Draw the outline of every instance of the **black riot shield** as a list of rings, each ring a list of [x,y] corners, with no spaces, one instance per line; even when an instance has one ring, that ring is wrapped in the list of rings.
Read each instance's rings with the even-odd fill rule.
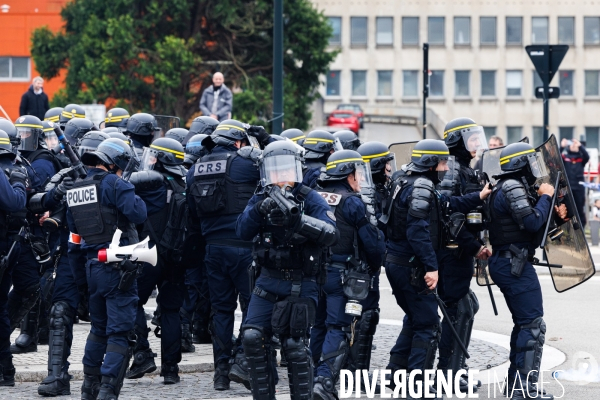
[[[180,127],[180,118],[174,116],[154,115],[157,122],[157,124],[160,129],[161,130],[154,133],[154,139],[165,136],[166,132],[171,129]]]
[[[411,155],[414,148],[418,141],[414,141],[412,142],[394,143],[388,146],[389,151],[395,154],[395,160],[397,168],[400,169],[402,166],[411,162]]]
[[[562,293],[586,281],[595,274],[595,266],[580,221],[564,166],[557,140],[552,134],[547,141],[536,149],[540,154],[548,175],[540,181],[555,185],[560,170],[559,187],[554,189],[558,190],[557,204],[565,203],[567,207],[570,220],[558,227],[563,231],[563,235],[554,240],[547,239],[544,248],[548,263],[562,265],[562,268],[550,268],[555,290]]]

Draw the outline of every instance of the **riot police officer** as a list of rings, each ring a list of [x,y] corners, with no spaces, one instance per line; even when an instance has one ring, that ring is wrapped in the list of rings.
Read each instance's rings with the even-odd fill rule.
[[[154,116],[146,113],[136,113],[128,119],[126,130],[123,132],[130,137],[132,147],[136,154],[140,157],[142,156],[144,147],[149,146],[154,138],[156,133],[161,131]]]
[[[180,143],[185,147],[186,146],[184,142],[189,133],[188,129],[182,128],[172,128],[167,131],[165,135],[166,138],[170,138],[176,140]]]
[[[82,138],[85,134],[91,131],[96,131],[97,129],[92,121],[86,118],[75,118],[70,120],[65,124],[64,133],[67,138],[72,145],[76,145],[78,140]]]
[[[98,257],[98,251],[108,247],[117,228],[122,230],[121,245],[139,242],[134,224],[141,224],[146,220],[147,212],[145,203],[135,194],[133,185],[120,178],[132,157],[132,151],[126,143],[119,139],[104,140],[95,152],[85,153],[82,158],[84,165],[96,165],[89,170],[86,178],[75,182],[74,188],[67,193],[68,219],[71,232],[81,235],[82,241],[81,250],[87,254],[86,272],[90,297],[89,303],[92,326],[87,339],[83,361],[84,369],[84,381],[82,387],[82,399],[117,399],[132,352],[132,338],[138,298],[135,277],[130,272],[135,270],[130,260],[119,263],[102,263]]]
[[[271,336],[278,333],[286,357],[292,399],[312,399],[313,365],[307,345],[307,331],[314,321],[314,308],[318,299],[317,275],[324,279],[323,267],[328,247],[336,243],[337,236],[333,214],[325,200],[310,188],[300,183],[302,179],[301,168],[302,156],[295,144],[289,141],[278,141],[265,147],[260,164],[262,190],[250,199],[243,213],[237,220],[236,231],[241,240],[255,240],[253,270],[260,270],[251,298],[247,316],[242,327],[243,331],[242,342],[247,359],[253,398],[259,400],[272,400],[275,396],[275,386],[278,380],[271,348]]]
[[[184,166],[189,169],[197,160],[207,154],[208,150],[202,145],[202,141],[209,135],[203,134],[196,134],[190,138],[187,142],[185,147]]]
[[[306,160],[303,169],[303,184],[308,186],[314,188],[321,173],[321,170],[325,165],[330,154],[334,152],[334,148],[333,148],[335,139],[331,133],[321,130],[316,130],[309,133],[302,144],[306,151],[304,156]]]
[[[291,128],[283,131],[280,136],[287,138],[291,140],[301,146],[303,145],[304,140],[307,136],[299,129],[295,128]]]
[[[85,111],[80,105],[74,104],[67,104],[63,109],[60,115],[58,123],[61,129],[64,131],[67,122],[74,118],[86,118]]]
[[[439,347],[439,360],[437,368],[444,373],[448,371],[457,372],[465,367],[465,356],[452,335],[449,324],[453,324],[462,342],[468,347],[475,315],[479,308],[479,304],[474,292],[469,289],[474,270],[474,257],[485,261],[491,254],[479,237],[479,233],[463,228],[457,238],[458,249],[440,249],[438,260],[439,264],[439,294],[445,305],[450,320],[444,318],[442,322],[442,331]],[[480,191],[483,186],[480,177],[470,166],[471,160],[481,151],[488,148],[483,128],[469,118],[456,118],[445,125],[444,140],[455,160],[453,170],[446,173],[439,186],[440,193],[450,196],[459,196]],[[463,393],[467,391],[467,380],[461,377],[460,388]],[[470,211],[481,213],[482,209]]]
[[[104,122],[104,128],[113,128],[111,127],[117,128],[120,132],[125,130],[127,127],[127,122],[130,117],[129,113],[130,112],[123,108],[118,107],[108,110]]]
[[[157,138],[144,152],[142,159],[142,170],[133,174],[130,181],[136,188],[136,193],[146,202],[148,218],[142,231],[142,236],[149,236],[158,247],[159,261],[155,267],[147,265],[137,280],[139,301],[138,303],[135,328],[137,339],[133,362],[127,374],[127,379],[136,379],[156,369],[154,361],[155,354],[150,348],[144,307],[155,287],[159,289],[157,300],[156,322],[160,324],[161,354],[162,367],[161,372],[165,384],[179,383],[178,364],[181,360],[181,324],[179,313],[183,302],[184,278],[184,267],[168,252],[163,243],[164,235],[168,223],[177,223],[169,220],[172,216],[170,208],[180,206],[176,200],[185,193],[184,171],[181,167],[184,156],[184,149],[179,142],[171,138]]]
[[[396,177],[391,191],[389,220],[387,224],[387,253],[385,263],[386,273],[398,304],[405,312],[402,329],[396,343],[390,351],[390,361],[387,368],[394,371],[401,369],[422,371],[432,368],[439,340],[440,330],[436,298],[429,293],[436,289],[438,281],[438,264],[435,253],[446,245],[447,232],[445,232],[442,204],[449,204],[452,210],[464,213],[482,204],[482,200],[489,195],[489,189],[461,197],[438,196],[434,187],[439,181],[438,172],[448,171],[449,150],[442,140],[425,139],[416,144],[411,155],[411,162],[403,168],[403,173]],[[415,382],[415,386],[423,386],[423,379],[420,375]]]
[[[7,305],[8,295],[11,285],[11,272],[16,263],[19,250],[19,242],[9,238],[11,233],[8,221],[7,214],[17,212],[23,209],[26,204],[26,185],[27,176],[23,170],[14,167],[13,162],[16,156],[12,148],[8,134],[0,129],[0,166],[2,170],[0,174],[0,190],[2,194],[0,198],[0,378],[0,386],[14,386],[15,369],[12,362],[12,355],[10,349],[10,336],[12,331],[10,322],[7,312]]]
[[[45,121],[49,121],[54,123],[58,123],[60,119],[60,117],[64,109],[65,108],[59,107],[54,107],[52,108],[51,108],[45,113],[44,118]]]
[[[187,137],[184,141],[184,146],[189,141],[191,137],[198,134],[211,135],[220,123],[217,120],[208,116],[201,116],[195,118],[192,122]]]
[[[192,218],[200,219],[202,235],[206,241],[206,254],[205,259],[212,311],[212,331],[215,372],[214,390],[228,390],[231,379],[240,383],[247,382],[247,374],[242,363],[241,346],[239,342],[235,344],[235,361],[230,368],[229,363],[234,345],[231,340],[234,326],[234,313],[237,307],[237,299],[238,293],[244,320],[250,295],[247,268],[252,259],[251,242],[247,239],[240,240],[235,233],[235,222],[256,189],[260,176],[252,157],[254,150],[249,144],[246,126],[237,120],[225,120],[219,124],[214,133],[203,140],[203,145],[212,147],[212,152],[198,160],[189,171],[186,180],[189,205]]]
[[[371,288],[371,278],[368,273],[374,273],[380,269],[385,248],[384,238],[377,227],[376,220],[368,218],[367,210],[359,194],[362,188],[371,188],[371,174],[368,164],[364,162],[360,154],[352,150],[340,150],[329,156],[325,171],[318,182],[324,188],[320,192],[332,209],[340,236],[336,244],[331,247],[332,256],[327,268],[327,281],[323,287],[324,295],[319,300],[316,317],[317,322],[311,331],[310,346],[314,362],[318,362],[314,390],[315,398],[324,400],[337,399],[336,387],[340,372],[345,366],[352,345],[356,354],[366,351],[370,352],[369,343],[359,339],[359,332],[355,328],[353,337],[350,328],[353,318],[369,320],[378,318],[377,310],[372,310],[364,316],[359,301],[366,299]]]
[[[536,247],[540,245],[545,225],[550,214],[551,200],[555,190],[550,184],[542,183],[537,190],[537,199],[530,197],[530,189],[541,175],[536,150],[528,143],[515,143],[507,146],[500,152],[500,165],[502,172],[489,200],[490,228],[490,242],[495,252],[489,259],[490,275],[502,292],[514,322],[510,344],[510,364],[507,383],[508,395],[512,399],[536,398],[553,399],[552,395],[541,392],[537,386],[537,380],[541,362],[546,327],[543,317],[543,304],[540,284],[532,262]],[[566,218],[567,209],[563,205],[554,209],[560,218]]]
[[[349,130],[341,130],[333,133],[334,138],[339,140],[340,144],[342,145],[343,149],[352,150],[357,150],[361,144],[361,143],[357,135],[353,132]]]

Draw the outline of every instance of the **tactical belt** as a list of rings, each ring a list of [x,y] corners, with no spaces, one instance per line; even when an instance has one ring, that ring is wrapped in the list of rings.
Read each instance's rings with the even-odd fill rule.
[[[415,256],[408,257],[404,256],[399,256],[388,253],[387,253],[384,261],[400,265],[398,266],[412,267],[416,266],[414,262]]]
[[[218,240],[207,240],[206,243],[207,245],[230,246],[230,247],[245,248],[251,249],[253,247],[253,243],[245,241],[228,239],[222,239]]]
[[[501,258],[506,258],[510,259],[513,258],[513,254],[510,251],[506,250],[502,250],[504,251],[499,251],[495,253]],[[528,255],[527,260],[527,261],[532,262],[534,261],[534,256],[532,255]]]
[[[255,286],[252,293],[270,302],[275,303],[284,300],[286,296],[281,297],[274,294],[266,291],[260,288]]]
[[[348,268],[348,265],[345,263],[334,262],[327,265],[330,267],[344,270]]]
[[[262,268],[261,275],[266,277],[283,280],[296,281],[301,281],[304,276],[302,270],[298,269],[283,269],[279,270],[275,269]]]

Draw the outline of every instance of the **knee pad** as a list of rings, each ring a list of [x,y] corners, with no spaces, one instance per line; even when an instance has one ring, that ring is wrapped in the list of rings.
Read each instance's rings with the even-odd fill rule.
[[[545,342],[546,324],[542,317],[538,317],[528,324],[521,326],[521,330],[529,330],[534,338],[529,340],[528,339],[526,346],[522,348],[517,347],[515,350],[518,354],[520,352],[525,353],[523,365],[519,370],[524,377],[530,372],[530,381],[535,384],[538,380],[539,373],[543,351],[543,346]]]
[[[431,329],[432,336],[429,340],[425,342],[413,340],[412,347],[415,348],[421,348],[426,350],[424,365],[420,368],[423,370],[432,369],[434,363],[439,341],[441,337],[441,330],[439,325],[434,325]]]
[[[457,310],[455,318],[451,322],[454,326],[457,333],[462,343],[467,347],[469,346],[472,331],[474,322],[474,316],[479,308],[479,304],[477,298],[473,292],[470,289],[469,292],[462,298],[458,301],[456,306]],[[462,368],[466,362],[466,358],[460,346],[453,335],[452,337],[451,354],[448,363],[448,368],[456,372]]]
[[[272,355],[271,357],[270,342],[264,332],[262,327],[247,325],[242,326],[242,343],[247,362],[251,389],[253,398],[259,400],[270,400],[274,397],[275,389],[275,383],[274,378],[271,373]]]
[[[313,378],[314,370],[312,360],[303,338],[291,337],[281,338],[282,346],[282,350],[285,355],[287,361],[290,395],[292,400],[308,400],[312,399]]]
[[[70,306],[66,302],[62,301],[57,301],[52,307],[50,311],[50,329],[56,330],[63,329],[66,325],[70,324],[73,318],[74,312]]]
[[[322,354],[320,361],[328,365],[333,377],[334,383],[339,378],[340,370],[346,363],[349,351],[349,347],[347,341],[341,341],[338,346],[338,349],[334,352],[327,354]]]

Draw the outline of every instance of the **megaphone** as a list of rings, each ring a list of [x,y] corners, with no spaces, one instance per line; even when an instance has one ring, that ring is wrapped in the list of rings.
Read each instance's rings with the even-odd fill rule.
[[[148,247],[149,237],[136,244],[120,247],[119,245],[122,231],[118,229],[115,232],[111,243],[107,249],[100,249],[98,252],[98,260],[105,263],[118,262],[128,258],[133,262],[146,262],[155,267],[157,263],[157,253],[156,246],[150,248]]]

